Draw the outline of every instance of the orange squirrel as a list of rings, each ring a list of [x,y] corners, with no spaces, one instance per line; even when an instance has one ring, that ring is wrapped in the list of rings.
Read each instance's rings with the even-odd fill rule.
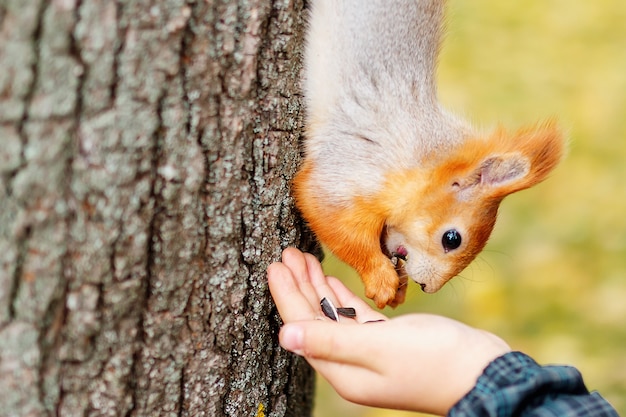
[[[367,297],[372,298],[379,308],[404,302],[407,277],[411,277],[427,293],[435,292],[467,266],[484,247],[492,231],[500,202],[507,195],[539,183],[557,165],[563,154],[564,138],[552,121],[509,133],[500,128],[490,134],[477,133],[470,125],[443,108],[436,98],[435,74],[444,4],[443,0],[312,0],[304,62],[304,87],[307,107],[305,160],[293,183],[296,204],[316,235],[336,256],[355,268],[363,280]]]

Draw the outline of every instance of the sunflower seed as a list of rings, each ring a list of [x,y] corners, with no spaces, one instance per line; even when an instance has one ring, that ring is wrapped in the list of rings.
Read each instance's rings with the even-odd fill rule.
[[[324,297],[321,301],[320,304],[322,310],[325,315],[329,318],[335,321],[339,320],[338,319],[338,314],[337,310],[330,300]]]
[[[348,318],[355,318],[356,316],[356,311],[354,308],[348,307],[337,307],[336,309],[338,314]]]

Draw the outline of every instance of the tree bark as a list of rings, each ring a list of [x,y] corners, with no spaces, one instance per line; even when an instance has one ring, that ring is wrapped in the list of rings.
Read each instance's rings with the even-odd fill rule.
[[[123,0],[0,0],[0,415],[15,416],[305,416],[311,414],[313,373],[304,361],[281,350],[276,342],[279,320],[266,285],[265,269],[287,244],[314,249],[294,210],[288,187],[299,159],[298,144],[302,122],[299,76],[304,14],[302,0]]]

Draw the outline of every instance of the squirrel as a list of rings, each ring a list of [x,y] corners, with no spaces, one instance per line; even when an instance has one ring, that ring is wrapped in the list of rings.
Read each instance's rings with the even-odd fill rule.
[[[434,293],[466,267],[484,247],[494,226],[499,205],[504,197],[543,181],[559,162],[564,151],[564,137],[554,121],[539,123],[510,133],[499,127],[489,134],[476,131],[471,125],[442,107],[437,98],[435,76],[444,12],[444,0],[312,0],[310,6],[304,56],[303,85],[306,106],[304,160],[292,183],[296,205],[316,236],[330,251],[357,271],[365,285],[365,293],[379,308],[404,302],[408,277],[417,282],[425,293]]]

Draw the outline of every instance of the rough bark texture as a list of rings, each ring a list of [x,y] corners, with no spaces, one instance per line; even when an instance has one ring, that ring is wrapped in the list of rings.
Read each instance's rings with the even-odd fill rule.
[[[160,415],[225,416],[304,416],[310,414],[313,374],[305,363],[277,347],[278,319],[267,290],[265,268],[287,244],[306,247],[287,187],[297,165],[301,115],[298,81],[303,24],[302,0],[220,0],[0,0],[0,416],[156,416]]]

